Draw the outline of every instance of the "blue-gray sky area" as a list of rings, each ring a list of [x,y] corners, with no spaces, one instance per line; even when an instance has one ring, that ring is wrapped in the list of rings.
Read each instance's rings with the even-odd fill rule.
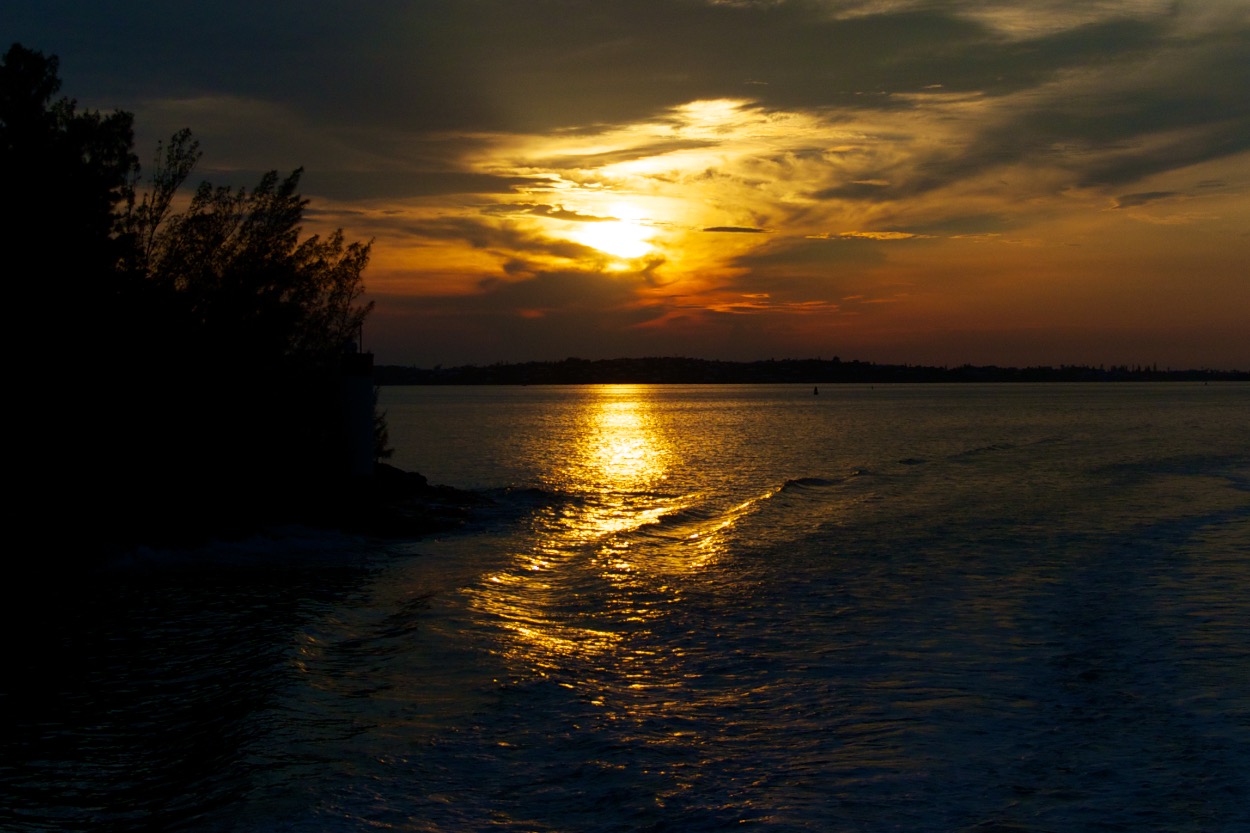
[[[266,170],[303,168],[309,233],[341,227],[350,238],[375,241],[366,283],[376,306],[365,336],[379,362],[427,366],[541,359],[676,355],[725,359],[832,357],[930,364],[1157,364],[1161,367],[1250,368],[1250,13],[1246,0],[692,0],[499,0],[158,3],[7,0],[0,9],[0,38],[59,56],[64,93],[90,109],[133,111],[141,160],[177,129],[191,127],[205,153],[195,178],[248,186]]]

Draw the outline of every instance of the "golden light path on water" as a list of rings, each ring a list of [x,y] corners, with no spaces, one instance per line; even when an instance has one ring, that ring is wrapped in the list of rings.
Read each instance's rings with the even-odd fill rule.
[[[663,411],[646,386],[609,385],[593,387],[580,416],[577,433],[560,451],[566,458],[551,468],[558,473],[551,489],[572,499],[539,515],[527,549],[513,553],[506,566],[469,590],[470,604],[504,629],[499,649],[514,676],[542,676],[583,692],[612,719],[641,719],[650,712],[680,708],[678,692],[686,686],[682,645],[656,639],[652,623],[677,613],[693,576],[714,562],[723,534],[756,500],[750,500],[708,519],[683,514],[703,498],[679,473],[692,449],[682,447],[681,420],[670,411]],[[679,523],[664,522],[679,515]]]

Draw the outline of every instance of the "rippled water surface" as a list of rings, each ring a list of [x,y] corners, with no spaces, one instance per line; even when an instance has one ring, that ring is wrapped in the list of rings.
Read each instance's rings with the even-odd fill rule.
[[[1250,817],[1250,385],[835,386],[651,387],[384,388],[397,464],[451,485],[486,490],[497,506],[471,530],[430,540],[385,542],[305,535],[178,553],[144,553],[105,580],[63,591],[23,632],[16,673],[0,686],[6,726],[0,761],[0,828],[18,830],[169,830],[663,831],[724,829],[887,831],[1248,830]]]

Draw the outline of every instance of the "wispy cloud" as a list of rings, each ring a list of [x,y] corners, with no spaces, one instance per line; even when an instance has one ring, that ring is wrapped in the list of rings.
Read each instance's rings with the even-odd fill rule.
[[[1178,196],[1178,192],[1170,191],[1153,191],[1122,195],[1114,199],[1114,208],[1121,209],[1135,207],[1150,204]]]
[[[894,241],[924,239],[932,239],[933,235],[927,235],[898,231],[845,231],[834,234],[812,235],[814,239],[870,240],[877,241]]]

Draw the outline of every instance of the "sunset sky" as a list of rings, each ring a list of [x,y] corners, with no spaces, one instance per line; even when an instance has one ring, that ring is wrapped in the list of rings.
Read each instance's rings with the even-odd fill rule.
[[[1250,369],[1250,1],[1234,0],[453,0],[129,2],[4,0],[0,38],[59,56],[64,92],[89,108],[130,110],[136,115],[138,153],[148,169],[158,141],[184,126],[194,130],[204,153],[197,179],[251,186],[264,170],[304,167],[309,232],[342,227],[350,238],[375,240],[366,282],[376,307],[364,337],[380,363],[427,366],[576,357],[829,358],[924,364],[1154,364],[1164,367]]]

